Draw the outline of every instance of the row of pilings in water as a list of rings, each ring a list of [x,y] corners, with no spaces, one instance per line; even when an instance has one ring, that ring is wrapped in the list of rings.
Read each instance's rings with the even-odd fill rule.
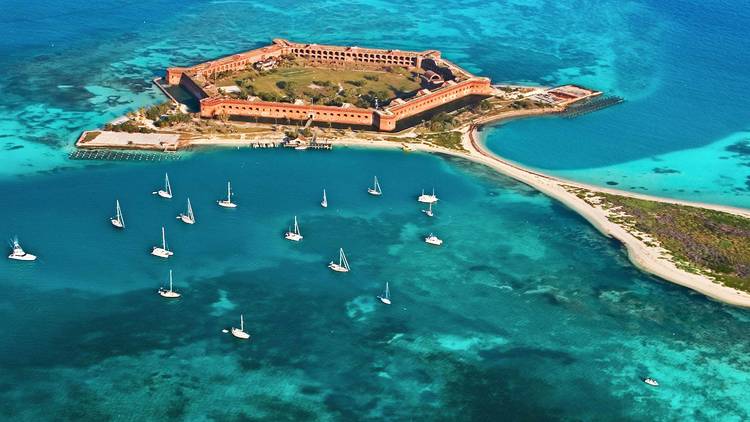
[[[614,96],[600,96],[579,103],[571,104],[561,115],[561,117],[571,119],[609,107],[622,103],[625,101],[622,97]]]
[[[70,153],[68,158],[72,160],[87,160],[110,161],[135,161],[152,162],[174,160],[180,160],[181,154],[173,152],[139,152],[107,150],[77,150]]]

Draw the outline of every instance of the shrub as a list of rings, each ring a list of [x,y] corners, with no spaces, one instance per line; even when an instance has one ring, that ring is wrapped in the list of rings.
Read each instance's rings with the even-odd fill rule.
[[[162,115],[169,111],[171,107],[170,104],[165,102],[160,104],[154,105],[145,110],[144,114],[147,119],[154,121],[158,120],[160,117]]]
[[[365,85],[366,81],[362,80],[349,80],[345,82],[356,87],[361,87]]]
[[[283,90],[287,88],[287,82],[283,80],[281,80],[276,82],[276,85],[278,88]]]
[[[368,74],[363,77],[366,79],[372,81],[378,81],[379,79],[378,75],[370,74]]]

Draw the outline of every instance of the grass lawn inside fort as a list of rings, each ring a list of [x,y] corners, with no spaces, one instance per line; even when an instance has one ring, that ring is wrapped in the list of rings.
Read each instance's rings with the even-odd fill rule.
[[[379,70],[333,69],[293,64],[289,66],[261,72],[250,69],[226,75],[216,81],[216,85],[220,87],[238,86],[241,91],[234,94],[240,99],[252,94],[265,100],[290,101],[300,99],[306,102],[327,105],[338,105],[348,103],[363,107],[371,107],[376,97],[382,106],[396,98],[410,98],[420,89],[419,73],[395,66]]]

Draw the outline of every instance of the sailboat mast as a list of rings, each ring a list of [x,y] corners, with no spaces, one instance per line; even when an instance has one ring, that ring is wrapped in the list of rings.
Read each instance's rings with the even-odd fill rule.
[[[387,281],[386,284],[385,297],[389,299],[390,297],[389,288],[389,284]]]
[[[241,326],[240,330],[243,331],[244,331],[244,318],[242,314],[241,315]]]
[[[227,185],[228,189],[227,200],[229,202],[231,202],[231,185],[229,181]]]
[[[172,270],[170,270],[169,273],[170,282],[170,286],[169,291],[172,292],[173,290],[173,279]]]
[[[187,209],[188,215],[192,221],[193,219],[194,221],[194,215],[189,197],[187,200]]]
[[[166,228],[162,227],[162,248],[166,250],[166,244],[165,233],[165,229]]]

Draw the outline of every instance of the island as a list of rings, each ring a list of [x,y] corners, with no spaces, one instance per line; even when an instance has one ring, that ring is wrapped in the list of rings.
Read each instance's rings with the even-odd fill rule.
[[[187,67],[171,67],[154,82],[170,101],[135,111],[100,128],[82,133],[75,145],[81,150],[151,150],[168,152],[205,146],[292,147],[296,149],[330,149],[336,146],[391,148],[449,154],[484,164],[559,201],[588,220],[599,231],[622,242],[631,261],[642,270],[729,304],[750,308],[750,210],[669,199],[577,183],[527,169],[489,152],[478,135],[484,125],[509,119],[545,115],[572,117],[619,103],[622,99],[576,85],[551,87],[493,84],[488,78],[475,75],[442,57],[438,49],[421,52],[297,43],[277,38],[271,45]]]

